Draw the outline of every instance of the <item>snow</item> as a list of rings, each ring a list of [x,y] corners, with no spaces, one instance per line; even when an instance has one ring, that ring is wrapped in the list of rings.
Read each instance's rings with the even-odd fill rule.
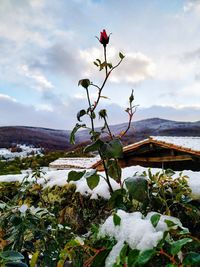
[[[10,160],[8,159],[13,159],[17,157],[22,158],[24,158],[33,154],[36,155],[42,155],[41,148],[35,148],[31,146],[24,145],[18,144],[16,148],[19,148],[23,151],[19,152],[11,152],[11,150],[4,148],[0,148],[0,158],[3,157],[5,159]]]
[[[156,227],[152,226],[151,220],[151,216],[158,213],[152,212],[148,213],[145,218],[140,212],[127,213],[122,210],[118,210],[117,215],[121,218],[120,225],[115,226],[112,215],[108,217],[104,223],[100,228],[99,237],[103,237],[107,236],[115,238],[117,242],[111,251],[106,260],[105,267],[112,267],[117,259],[117,257],[120,253],[120,252],[123,247],[125,242],[129,245],[131,249],[136,249],[140,250],[140,253],[148,249],[153,249],[158,243],[162,239],[164,232],[169,229],[164,220],[168,220],[172,221],[176,224],[178,221],[178,225],[182,226],[180,221],[176,218],[169,216],[164,215],[160,215],[160,219]]]
[[[86,169],[91,168],[91,166],[100,160],[100,157],[88,158],[83,158],[77,157],[79,158],[60,158],[56,160],[51,163],[50,163],[49,167],[51,168],[58,169],[66,169],[75,168]]]
[[[200,152],[200,137],[184,137],[166,136],[151,136],[152,139],[157,141],[164,142],[170,144],[171,144],[182,147],[187,149],[191,149],[191,150]]]
[[[83,195],[89,195],[91,199],[97,199],[98,197],[102,197],[106,199],[110,199],[110,193],[106,181],[104,180],[105,174],[101,171],[100,181],[97,187],[92,190],[88,187],[86,180],[84,177],[77,181],[72,181],[69,183],[74,183],[76,186],[76,191],[81,193]],[[72,170],[78,171],[76,169],[72,169],[68,170],[51,170],[46,172],[38,181],[39,183],[44,185],[44,187],[51,187],[55,185],[62,186],[66,184],[67,182],[68,173]],[[192,191],[192,199],[200,199],[200,172],[187,171],[183,171],[183,175],[189,176],[188,183]],[[122,168],[122,180],[127,179],[125,178],[131,177],[136,173],[139,175],[143,173],[144,171],[148,172],[148,168],[143,167],[139,166],[131,166],[133,167]],[[22,181],[25,176],[28,176],[28,180],[33,180],[32,175],[28,171],[26,175],[26,173],[15,175],[0,175],[0,182]],[[119,189],[119,185],[117,182],[110,178],[111,184],[114,190]],[[154,174],[162,171],[162,169],[152,168],[151,171]],[[174,178],[178,176],[180,172],[175,172]],[[79,171],[83,171],[83,169],[79,169]]]

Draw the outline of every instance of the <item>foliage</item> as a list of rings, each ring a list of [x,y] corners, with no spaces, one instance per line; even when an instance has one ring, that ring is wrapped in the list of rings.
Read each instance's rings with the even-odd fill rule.
[[[101,99],[107,97],[102,94],[104,88],[108,81],[111,74],[121,63],[125,57],[120,51],[118,61],[115,65],[107,59],[107,46],[111,37],[103,30],[100,35],[99,41],[103,48],[103,60],[97,59],[93,63],[99,70],[104,72],[105,76],[100,86],[85,78],[80,80],[78,84],[85,90],[89,106],[77,112],[77,123],[72,131],[70,141],[74,144],[77,131],[82,128],[88,129],[91,143],[84,148],[85,153],[99,152],[104,169],[105,177],[95,170],[89,171],[71,171],[66,178],[69,183],[63,186],[46,187],[46,180],[42,186],[40,179],[43,175],[40,170],[40,166],[46,166],[62,154],[56,153],[48,154],[43,157],[38,156],[22,160],[17,159],[11,163],[2,163],[2,172],[6,173],[10,171],[15,172],[31,167],[33,169],[31,181],[26,178],[21,182],[0,183],[0,264],[4,266],[57,267],[71,266],[76,267],[104,267],[109,254],[117,244],[117,240],[111,234],[101,237],[99,224],[109,217],[117,232],[122,224],[122,219],[117,212],[120,208],[126,213],[139,212],[144,216],[154,211],[150,219],[150,226],[155,232],[163,214],[174,216],[174,220],[165,219],[166,229],[160,241],[148,250],[140,250],[130,246],[127,240],[123,241],[121,250],[114,261],[114,267],[164,266],[169,267],[200,266],[200,238],[199,234],[200,222],[200,214],[199,203],[192,200],[191,191],[187,182],[187,178],[181,174],[175,178],[173,170],[167,170],[154,174],[150,170],[141,174],[134,174],[122,181],[122,171],[118,160],[123,156],[122,138],[130,128],[133,116],[136,110],[133,91],[131,93],[126,110],[129,119],[126,129],[117,135],[112,133],[108,124],[108,115],[105,109],[97,110]],[[105,179],[111,195],[110,200],[98,199],[91,199],[76,192],[76,187],[71,182],[85,179],[89,188],[93,191],[100,181],[100,176]],[[92,86],[97,92],[96,101],[92,101],[90,90]],[[95,125],[97,119],[103,120],[103,125],[100,130],[96,130]],[[117,190],[113,189],[111,179],[114,179],[118,186]],[[92,125],[88,126],[83,121],[88,116]],[[69,156],[76,155],[77,151],[67,155]]]
[[[55,151],[57,152],[48,152],[43,155],[29,156],[31,157],[23,158],[16,158],[12,160],[2,161],[0,161],[0,175],[16,174],[20,174],[21,172],[21,170],[34,169],[38,168],[43,167],[49,166],[49,163],[57,159],[57,158],[65,156],[65,152],[59,152]]]

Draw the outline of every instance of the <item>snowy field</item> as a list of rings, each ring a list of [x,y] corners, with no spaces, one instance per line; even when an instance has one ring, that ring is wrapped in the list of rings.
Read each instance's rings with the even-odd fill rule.
[[[84,177],[78,181],[74,182],[69,182],[76,184],[76,191],[84,195],[89,195],[93,198],[98,198],[98,196],[102,197],[109,200],[110,195],[108,187],[105,181],[102,176],[106,177],[103,172],[98,173],[101,175],[99,184],[95,189],[91,190],[88,186]],[[48,186],[51,187],[55,185],[64,186],[67,182],[68,173],[72,170],[48,170],[38,182],[46,187]],[[183,171],[183,175],[189,176],[188,183],[192,191],[192,195],[193,199],[200,199],[200,172],[195,172],[187,170],[188,171]],[[122,180],[132,176],[137,172],[138,174],[142,174],[143,171],[148,171],[148,168],[143,167],[139,166],[133,166],[122,169]],[[22,181],[27,174],[29,180],[33,179],[29,171],[29,174],[25,173],[17,175],[4,175],[0,176],[0,182]],[[119,189],[119,185],[111,177],[111,184],[114,190]],[[156,168],[152,168],[151,170],[153,174],[163,170]],[[180,172],[175,172],[174,179],[178,176]],[[77,169],[73,170],[77,171]]]

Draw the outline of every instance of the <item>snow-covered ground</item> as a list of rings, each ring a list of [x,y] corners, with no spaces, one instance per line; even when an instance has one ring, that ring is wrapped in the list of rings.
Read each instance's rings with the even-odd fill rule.
[[[84,195],[89,195],[93,198],[97,198],[100,196],[106,199],[109,199],[110,195],[108,187],[106,182],[102,176],[106,177],[102,171],[101,174],[100,181],[97,187],[92,190],[88,187],[86,180],[84,177],[79,180],[80,181],[70,182],[76,184],[76,191]],[[44,187],[57,185],[62,186],[67,183],[68,173],[72,170],[56,170],[48,171],[42,176],[44,177],[39,179],[39,183],[43,184]],[[188,183],[192,191],[192,197],[195,199],[200,199],[200,172],[184,171],[183,175],[189,176]],[[138,175],[143,173],[143,171],[148,171],[148,168],[143,167],[139,166],[131,166],[133,167],[122,168],[122,180],[132,176],[133,176],[137,171]],[[0,176],[0,182],[22,181],[27,174],[23,173],[18,175],[4,175]],[[109,179],[111,180],[111,184],[114,190],[118,189],[119,185],[113,179]],[[163,170],[156,168],[152,168],[151,170],[153,174]],[[178,176],[180,172],[175,173],[174,177]],[[28,172],[29,180],[33,179]],[[44,182],[47,181],[47,183]]]
[[[17,158],[15,157],[24,158],[30,156],[34,154],[35,155],[42,155],[42,151],[41,148],[35,148],[31,146],[24,145],[19,144],[16,148],[21,150],[21,152],[12,152],[11,149],[1,148],[0,149],[0,158],[7,159],[7,160]]]

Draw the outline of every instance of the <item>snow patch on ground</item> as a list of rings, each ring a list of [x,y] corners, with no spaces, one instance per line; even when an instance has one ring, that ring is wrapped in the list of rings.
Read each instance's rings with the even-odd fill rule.
[[[101,177],[106,175],[102,171],[101,174],[100,181],[97,187],[92,190],[88,187],[86,180],[83,176],[79,181],[69,182],[76,184],[76,191],[84,195],[90,195],[91,198],[96,199],[99,197],[102,197],[106,199],[110,199],[110,193],[106,182],[104,178]],[[68,173],[72,170],[78,171],[76,169],[72,169],[70,170],[61,170],[47,171],[38,181],[39,183],[44,185],[44,187],[51,187],[55,185],[62,186],[67,183]],[[200,199],[200,172],[184,171],[183,174],[189,176],[188,183],[192,191],[192,195],[193,199]],[[122,180],[127,179],[125,178],[131,177],[136,173],[139,175],[146,171],[147,173],[148,169],[144,167],[138,166],[133,166],[122,169]],[[32,174],[28,173],[27,174],[23,173],[25,174],[13,175],[4,175],[0,176],[0,182],[6,182],[19,181],[21,182],[26,175],[28,176],[28,180],[32,181]],[[119,184],[114,180],[110,178],[111,184],[114,190],[119,189]],[[154,174],[163,170],[156,168],[152,168],[151,171]],[[177,177],[180,172],[176,172],[174,177]],[[79,171],[84,171],[80,169]]]

